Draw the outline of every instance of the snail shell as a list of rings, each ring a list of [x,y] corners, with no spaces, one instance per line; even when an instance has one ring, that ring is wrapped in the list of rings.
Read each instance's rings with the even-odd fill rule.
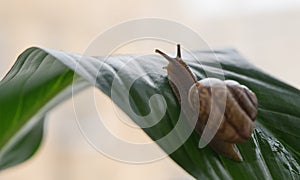
[[[216,129],[216,132],[212,138],[213,139],[206,139],[213,150],[219,154],[224,155],[236,161],[243,161],[242,157],[234,144],[246,142],[250,138],[254,128],[254,122],[256,118],[258,102],[255,94],[245,86],[240,85],[237,81],[229,80],[222,81],[215,78],[207,78],[197,81],[189,67],[181,58],[180,45],[177,45],[177,57],[172,58],[159,50],[155,51],[167,59],[170,63],[163,69],[167,69],[168,75],[169,83],[178,101],[180,102],[182,96],[188,96],[191,108],[195,107],[199,108],[199,114],[195,129],[200,135],[208,128],[208,130]],[[219,117],[217,121],[210,120],[211,115]],[[180,94],[178,89],[182,89],[186,93]],[[200,106],[193,106],[197,104],[200,100]],[[220,112],[220,110],[222,106],[224,106],[224,110]],[[175,83],[181,87],[175,86]]]

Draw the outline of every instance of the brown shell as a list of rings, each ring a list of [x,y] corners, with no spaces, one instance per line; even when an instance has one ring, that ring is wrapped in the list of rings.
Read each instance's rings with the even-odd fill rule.
[[[241,85],[237,82],[232,80],[227,80],[223,81],[213,78],[206,78],[197,82],[195,77],[189,67],[181,60],[180,45],[177,45],[177,58],[172,58],[158,50],[155,51],[165,57],[169,62],[168,66],[163,68],[168,70],[169,83],[179,102],[182,95],[183,96],[189,97],[192,108],[200,99],[200,112],[195,129],[201,136],[206,125],[208,129],[217,128],[216,134],[212,139],[208,141],[210,146],[218,153],[226,156],[237,161],[241,161],[243,160],[238,150],[235,145],[237,143],[242,143],[246,141],[250,138],[254,128],[254,123],[257,113],[257,107],[258,105],[256,95],[245,86]],[[216,120],[220,123],[206,123],[211,115],[218,117],[223,117]],[[184,89],[179,95],[178,89]],[[180,85],[180,88],[179,88],[174,84]],[[194,98],[197,96],[198,94],[198,98]]]

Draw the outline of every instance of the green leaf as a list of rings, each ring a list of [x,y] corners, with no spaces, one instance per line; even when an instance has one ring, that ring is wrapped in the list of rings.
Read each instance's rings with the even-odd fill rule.
[[[169,133],[175,126],[180,112],[180,108],[168,83],[166,73],[160,69],[168,63],[161,57],[156,55],[138,56],[114,56],[105,61],[100,57],[84,57],[75,54],[47,49],[30,48],[21,55],[12,69],[0,84],[0,170],[19,163],[30,157],[36,150],[42,137],[43,121],[46,112],[71,94],[70,88],[74,77],[75,87],[78,91],[89,85],[84,79],[93,84],[111,98],[112,92],[112,85],[115,81],[121,83],[120,90],[115,92],[113,99],[117,105],[127,113],[137,124],[141,123],[136,115],[147,115],[151,109],[148,102],[152,95],[160,94],[164,97],[167,108],[162,120],[150,128],[143,129],[152,139],[157,140]],[[195,178],[204,179],[300,179],[300,111],[298,111],[300,104],[300,91],[264,73],[249,63],[234,50],[222,50],[213,52],[199,51],[193,53],[202,63],[197,62],[188,54],[182,54],[183,58],[191,68],[199,80],[205,78],[207,72],[218,76],[220,72],[224,73],[226,79],[235,80],[247,86],[256,93],[259,103],[258,115],[253,135],[249,142],[237,145],[245,161],[239,163],[218,155],[208,147],[202,149],[198,149],[199,135],[193,132],[186,142],[169,156]],[[216,56],[220,61],[223,71],[214,66],[211,62],[216,60]],[[129,99],[122,89],[130,84],[134,80],[129,92]],[[165,144],[159,144],[164,150],[175,143],[176,139]],[[136,72],[147,75],[135,80]],[[153,109],[157,114],[161,114],[161,107]],[[182,134],[178,131],[176,135],[182,139]],[[126,105],[129,100],[132,110]],[[148,124],[155,123],[149,120]]]
[[[43,135],[43,127],[45,114],[52,108],[56,106],[60,102],[68,98],[72,93],[70,84],[74,81],[73,80],[77,82],[74,88],[75,91],[84,88],[87,84],[82,78],[76,75],[74,77],[74,72],[52,56],[42,50],[35,48],[30,48],[20,55],[17,61],[9,72],[0,83],[0,157],[0,169],[4,169],[22,162],[30,157],[38,148]]]

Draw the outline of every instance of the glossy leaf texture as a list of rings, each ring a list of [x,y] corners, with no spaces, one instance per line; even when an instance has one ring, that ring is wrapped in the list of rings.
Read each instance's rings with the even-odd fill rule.
[[[88,82],[96,86],[108,96],[112,96],[112,84],[116,81],[123,85],[114,94],[113,101],[139,125],[140,121],[132,114],[131,109],[138,115],[146,115],[150,112],[149,99],[156,94],[162,95],[168,108],[160,122],[151,127],[143,129],[153,140],[157,140],[169,133],[175,127],[180,111],[180,107],[168,83],[166,71],[161,70],[167,63],[163,57],[156,55],[141,56],[137,55],[124,55],[114,56],[105,60],[101,57],[89,57],[55,50],[35,48],[30,48],[21,54],[13,68],[0,83],[0,170],[24,161],[32,155],[38,147],[42,138],[44,116],[48,110],[71,95],[70,88],[74,85],[75,89],[79,91],[87,86]],[[246,143],[237,145],[244,160],[241,164],[215,153],[209,147],[198,149],[199,135],[194,132],[183,145],[170,155],[173,160],[194,177],[200,179],[300,179],[300,173],[300,91],[266,74],[248,62],[234,50],[227,49],[216,51],[199,51],[193,52],[193,57],[196,56],[199,61],[195,61],[190,54],[183,53],[182,58],[191,68],[198,80],[205,78],[207,74],[224,75],[225,79],[231,79],[247,86],[256,93],[259,103],[258,115],[255,125],[255,130],[251,139]],[[159,144],[161,148],[165,149],[175,143],[176,139],[165,144]],[[122,87],[132,84],[129,90],[129,97],[122,91]],[[218,59],[222,69],[218,69],[212,62]],[[177,132],[178,139],[182,138],[181,133]],[[125,102],[130,101],[130,110]],[[152,109],[160,112],[159,107]],[[138,74],[142,76],[136,78]]]

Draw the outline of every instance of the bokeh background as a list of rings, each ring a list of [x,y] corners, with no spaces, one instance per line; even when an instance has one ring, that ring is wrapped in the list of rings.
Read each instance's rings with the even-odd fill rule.
[[[294,86],[300,88],[299,68],[300,62],[300,0],[184,0],[147,1],[135,0],[91,0],[87,1],[79,0],[29,0],[25,1],[17,0],[0,0],[0,78],[5,75],[21,52],[30,46],[40,46],[74,52],[83,53],[93,39],[99,34],[115,24],[136,18],[155,17],[174,20],[187,26],[200,34],[212,48],[234,47],[250,61],[261,69]],[[66,180],[99,179],[193,179],[188,174],[168,158],[152,163],[138,165],[126,164],[112,160],[100,154],[89,145],[81,134],[76,122],[71,100],[69,100],[56,107],[48,116],[44,142],[35,156],[25,163],[7,170],[0,172],[0,180],[11,180],[27,179],[36,180],[45,180],[62,179]],[[104,106],[104,110],[110,117],[111,121],[118,121],[113,112],[113,107]],[[104,104],[110,101],[99,92]],[[140,133],[141,138],[148,139],[144,134]],[[125,130],[120,130],[124,134],[129,133]],[[78,95],[84,97],[84,92]],[[136,48],[136,54],[140,50]]]

